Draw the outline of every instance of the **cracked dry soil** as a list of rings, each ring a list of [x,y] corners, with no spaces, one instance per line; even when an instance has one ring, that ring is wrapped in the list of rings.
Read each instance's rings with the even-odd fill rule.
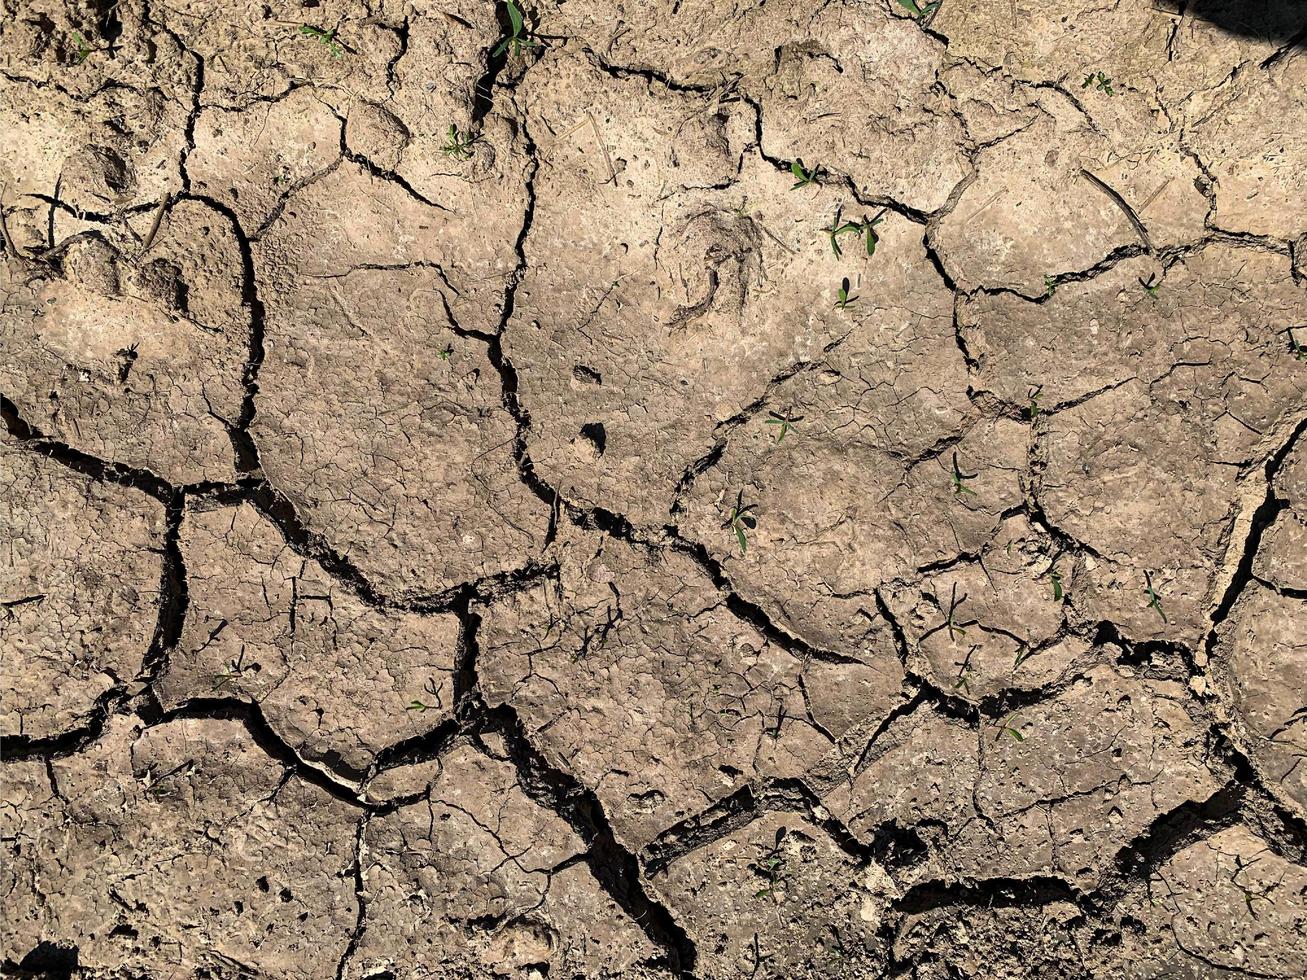
[[[0,644],[3,648],[2,950],[5,976],[333,978],[1302,978],[1307,966],[1307,32],[1303,2],[767,0],[532,0],[519,12],[493,1],[2,0],[0,59],[3,303],[0,309]]]

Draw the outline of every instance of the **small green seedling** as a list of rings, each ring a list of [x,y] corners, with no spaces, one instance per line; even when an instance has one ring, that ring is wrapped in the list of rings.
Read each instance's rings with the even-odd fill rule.
[[[1156,610],[1164,623],[1169,623],[1167,617],[1162,608],[1159,595],[1154,588],[1150,572],[1145,571],[1146,587],[1146,593],[1149,598],[1148,607]]]
[[[865,238],[867,257],[873,256],[879,241],[879,236],[874,227],[883,221],[885,212],[883,209],[876,217],[869,220],[864,218],[859,231]]]
[[[1292,355],[1296,360],[1303,361],[1307,361],[1307,349],[1296,340],[1293,329],[1293,327],[1286,331],[1288,337],[1289,347]]]
[[[973,656],[976,650],[980,649],[980,644],[973,644],[969,649],[959,666],[959,671],[955,682],[953,686],[955,690],[960,689],[964,690],[969,697],[971,694],[969,683],[970,671],[970,664]]]
[[[1098,71],[1087,74],[1082,83],[1082,88],[1088,88],[1092,85],[1096,91],[1101,91],[1110,96],[1115,94],[1112,84],[1112,80],[1101,71]]]
[[[1044,278],[1045,297],[1051,297],[1055,294],[1057,287],[1056,281],[1050,276],[1046,274]]]
[[[75,31],[71,34],[77,45],[77,52],[75,60],[75,64],[82,65],[94,50],[89,44],[83,35]]]
[[[952,456],[952,473],[951,477],[953,486],[954,493],[957,495],[967,494],[976,495],[975,491],[966,485],[965,481],[976,478],[977,473],[967,474],[961,471],[958,460],[958,456],[955,451]]]
[[[842,279],[841,285],[837,293],[838,298],[835,307],[842,310],[846,308],[857,301],[857,296],[850,296],[850,280],[846,277]]]
[[[743,504],[743,490],[737,494],[737,500],[727,520],[721,526],[733,530],[738,542],[742,555],[747,552],[747,541],[746,530],[753,530],[757,525],[757,519],[752,512],[757,508],[755,504]]]
[[[837,961],[842,961],[849,955],[843,942],[838,928],[834,926],[828,926],[829,929],[834,939],[835,946],[832,956]]]
[[[479,137],[460,132],[457,126],[451,122],[447,132],[447,141],[441,152],[446,156],[458,160],[470,159],[473,155],[472,147],[478,141]]]
[[[341,58],[343,50],[336,38],[336,28],[329,31],[308,24],[302,24],[298,30],[301,35],[324,45],[330,53],[332,58]]]
[[[873,256],[880,237],[874,228],[883,220],[885,210],[881,211],[875,218],[844,222],[841,221],[841,207],[838,205],[831,225],[825,228],[834,255],[839,258],[843,254],[838,241],[840,235],[853,234],[865,238],[867,255]]]
[[[810,171],[806,169],[801,159],[796,158],[792,163],[790,169],[796,180],[791,189],[795,190],[813,184],[821,172],[821,167],[815,167]]]
[[[1009,715],[999,723],[1000,734],[1006,734],[1018,742],[1025,742],[1025,737],[1013,723],[1019,723],[1019,719],[1014,715]]]
[[[840,223],[842,205],[837,205],[831,225],[825,228],[834,256],[839,257],[843,254],[838,243],[838,236],[856,229],[856,223]]]
[[[1158,291],[1160,288],[1161,282],[1157,279],[1155,274],[1150,274],[1149,279],[1146,281],[1140,277],[1138,280],[1140,284],[1152,299],[1156,300]]]
[[[923,19],[927,17],[935,11],[940,5],[939,0],[922,5],[913,0],[898,0],[899,4],[906,9],[916,18]]]
[[[960,599],[957,594],[957,584],[953,583],[950,602],[945,624],[951,643],[959,637],[965,637],[966,631],[963,624],[958,623],[956,616],[958,607],[966,601],[968,595],[964,593]]]
[[[428,704],[416,698],[406,707],[406,711],[416,711],[420,713],[424,713],[429,710],[436,710],[440,708],[442,699],[440,693],[440,689],[433,676],[424,683],[424,690],[434,698],[436,704]]]
[[[792,409],[787,409],[784,415],[769,410],[769,418],[765,420],[765,424],[778,427],[776,443],[780,443],[788,432],[796,431],[796,424],[805,418],[801,415],[795,416]]]
[[[1042,389],[1042,384],[1030,387],[1027,397],[1029,403],[1027,411],[1029,418],[1032,423],[1037,419],[1040,412],[1039,400]]]
[[[437,352],[437,357],[443,361],[448,361],[453,351],[452,344],[447,344],[446,348]]]
[[[1055,563],[1050,569],[1048,574],[1052,585],[1054,602],[1060,602],[1063,598],[1064,594],[1063,581],[1060,573]]]
[[[510,34],[502,40],[498,46],[492,51],[492,56],[497,57],[503,53],[511,46],[515,56],[520,56],[523,48],[529,48],[538,46],[539,42],[531,38],[525,28],[523,15],[513,0],[506,0],[506,7],[510,22]]]
[[[1254,901],[1270,901],[1269,893],[1279,886],[1279,882],[1270,885],[1263,891],[1259,893],[1252,890],[1237,880],[1253,865],[1259,862],[1261,858],[1255,858],[1245,863],[1241,855],[1235,854],[1236,871],[1230,876],[1230,880],[1242,894],[1250,915],[1254,918],[1258,918],[1254,905]]]
[[[750,869],[765,879],[766,885],[755,893],[755,898],[770,896],[777,899],[776,890],[785,877],[785,860],[781,850],[787,829],[783,827],[776,831],[773,845],[766,849],[761,849],[759,860],[749,865]]]
[[[242,649],[237,658],[230,661],[226,669],[213,675],[213,685],[215,689],[220,691],[226,689],[236,680],[242,677],[245,669],[244,662],[244,650]]]

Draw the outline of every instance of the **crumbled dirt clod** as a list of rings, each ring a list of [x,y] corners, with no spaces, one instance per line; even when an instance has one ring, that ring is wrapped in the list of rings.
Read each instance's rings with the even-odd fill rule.
[[[959,980],[1275,978],[1307,973],[1307,127],[1307,12],[1301,2],[911,0],[450,0],[3,0],[0,30],[0,973],[18,977],[267,977],[389,980]]]

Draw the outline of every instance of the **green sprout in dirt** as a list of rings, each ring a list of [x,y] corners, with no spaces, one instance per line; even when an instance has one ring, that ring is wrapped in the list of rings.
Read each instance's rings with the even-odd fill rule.
[[[765,879],[766,885],[755,893],[755,898],[769,896],[778,901],[776,893],[777,887],[783,883],[786,875],[785,860],[782,851],[782,846],[787,830],[782,827],[776,831],[773,845],[769,848],[761,848],[759,860],[750,864],[748,868]]]
[[[883,221],[885,211],[881,210],[873,219],[864,219],[860,228],[860,232],[865,238],[867,257],[872,257],[879,242],[879,236],[874,227]]]
[[[966,474],[960,469],[957,452],[953,452],[952,457],[952,471],[951,478],[955,495],[969,494],[975,496],[975,491],[966,485],[966,481],[974,479],[979,473]]]
[[[1140,284],[1152,299],[1156,300],[1161,284],[1160,280],[1157,279],[1155,274],[1150,274],[1149,279],[1146,281],[1140,277],[1138,280]]]
[[[834,945],[833,958],[837,961],[841,961],[848,957],[848,952],[844,944],[838,928],[832,925],[828,927],[834,939]],[[825,948],[824,942],[822,947]]]
[[[945,627],[949,634],[950,642],[955,641],[959,637],[965,637],[966,633],[965,624],[959,623],[957,619],[958,607],[966,601],[967,597],[965,593],[959,598],[957,594],[957,584],[953,583],[950,602],[945,621]]]
[[[448,344],[445,348],[437,352],[437,357],[443,361],[448,361],[453,352],[452,344]]]
[[[778,427],[776,443],[780,443],[788,432],[796,431],[796,424],[805,418],[801,415],[793,415],[793,409],[787,409],[784,415],[769,410],[769,418],[764,421],[766,425]]]
[[[1042,384],[1030,387],[1028,391],[1027,398],[1029,403],[1027,411],[1029,419],[1032,423],[1037,420],[1040,411],[1039,400],[1042,389]]]
[[[834,307],[842,310],[846,308],[857,301],[857,296],[850,296],[850,280],[846,277],[842,279],[841,285],[837,293],[837,302]]]
[[[955,690],[960,689],[966,692],[967,696],[972,696],[969,684],[970,670],[970,664],[975,651],[980,648],[980,644],[972,644],[962,661],[959,667],[959,672],[953,686]]]
[[[225,669],[213,675],[213,686],[215,690],[223,690],[242,677],[245,669],[244,664],[244,650],[242,649],[238,657],[230,661]]]
[[[424,690],[434,698],[436,704],[428,704],[416,698],[406,707],[406,711],[416,711],[423,714],[429,710],[438,710],[441,706],[441,699],[439,687],[433,676],[424,683]]]
[[[472,146],[477,142],[478,137],[465,133],[461,133],[456,125],[451,123],[447,132],[447,141],[441,152],[446,156],[458,160],[466,160],[473,156]]]
[[[1082,83],[1082,88],[1088,88],[1092,85],[1095,91],[1101,91],[1110,96],[1115,94],[1112,84],[1112,79],[1104,74],[1102,71],[1087,73]]]
[[[1063,580],[1060,572],[1057,568],[1055,560],[1048,573],[1052,587],[1054,601],[1059,602],[1063,599],[1064,593]]]
[[[336,37],[337,32],[334,28],[329,31],[307,24],[302,24],[299,29],[300,34],[323,45],[330,53],[332,58],[341,58],[343,49]]]
[[[1055,294],[1057,287],[1056,281],[1050,276],[1046,274],[1044,278],[1045,297],[1051,297]]]
[[[1264,901],[1269,902],[1269,893],[1279,886],[1279,882],[1273,883],[1260,892],[1253,891],[1239,880],[1253,865],[1259,862],[1261,858],[1256,858],[1245,862],[1241,855],[1235,854],[1236,871],[1230,876],[1230,880],[1241,893],[1244,899],[1250,915],[1254,918],[1258,918],[1254,905],[1254,901]]]
[[[1288,338],[1290,352],[1295,359],[1301,361],[1307,361],[1307,349],[1297,341],[1292,327],[1286,331]]]
[[[1025,742],[1025,737],[1015,725],[1021,723],[1018,717],[1014,714],[1006,717],[999,723],[1000,734],[1006,734],[1018,742]]]
[[[515,56],[520,56],[523,48],[529,48],[538,46],[539,42],[531,37],[526,29],[523,14],[512,0],[506,0],[506,6],[510,24],[510,32],[492,52],[492,56],[497,57],[503,53],[511,46]]]
[[[843,255],[838,240],[841,235],[850,234],[865,238],[867,256],[873,256],[880,237],[874,228],[883,220],[884,213],[883,209],[875,218],[861,220],[841,222],[841,209],[838,205],[831,225],[825,228],[832,250],[837,258]]]
[[[752,512],[756,510],[756,504],[744,504],[742,489],[737,495],[737,499],[733,508],[726,521],[722,525],[723,529],[732,529],[739,544],[742,556],[747,552],[747,541],[746,530],[753,530],[757,525],[757,519]]]
[[[930,16],[940,5],[939,0],[934,1],[923,5],[916,2],[916,0],[898,0],[899,4],[906,9],[914,18],[923,19]]]
[[[813,184],[821,172],[821,167],[814,167],[810,171],[806,169],[801,159],[796,158],[792,163],[790,169],[796,180],[791,189],[795,190]]]
[[[825,228],[834,256],[839,257],[843,254],[838,243],[839,235],[856,230],[859,226],[855,223],[840,223],[842,206],[837,205],[831,225]]]
[[[75,41],[77,45],[77,52],[75,60],[75,64],[80,66],[86,61],[89,56],[95,49],[90,46],[86,39],[81,33],[74,31],[71,36]]]
[[[1156,610],[1164,623],[1169,623],[1167,617],[1162,608],[1159,595],[1154,588],[1150,572],[1145,570],[1146,588],[1146,593],[1149,598],[1148,607]]]

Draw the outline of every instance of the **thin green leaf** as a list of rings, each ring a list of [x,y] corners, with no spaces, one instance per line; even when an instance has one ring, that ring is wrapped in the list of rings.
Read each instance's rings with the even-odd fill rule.
[[[515,36],[521,33],[524,23],[523,16],[513,1],[514,0],[507,0],[506,4],[509,17],[512,27],[512,31]]]

